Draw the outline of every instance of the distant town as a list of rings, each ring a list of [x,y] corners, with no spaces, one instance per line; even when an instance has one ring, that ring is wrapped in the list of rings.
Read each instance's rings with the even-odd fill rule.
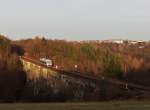
[[[109,39],[107,40],[89,40],[81,41],[81,43],[111,43],[122,44],[126,43],[127,44],[139,44],[146,43],[150,42],[150,41],[138,40],[129,40],[115,39]]]

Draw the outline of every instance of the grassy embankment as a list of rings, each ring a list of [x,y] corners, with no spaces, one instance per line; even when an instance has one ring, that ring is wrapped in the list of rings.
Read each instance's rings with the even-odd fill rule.
[[[26,104],[22,103],[18,103],[6,104],[0,104],[0,110],[150,110],[150,102],[145,101],[141,102],[135,101],[119,101],[115,102],[115,101],[113,102],[104,102],[88,103],[24,103]]]

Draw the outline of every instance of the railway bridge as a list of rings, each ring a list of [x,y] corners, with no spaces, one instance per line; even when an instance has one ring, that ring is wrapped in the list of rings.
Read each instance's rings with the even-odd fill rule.
[[[51,88],[52,91],[51,92],[56,95],[57,94],[61,92],[63,92],[63,94],[68,95],[72,97],[74,97],[80,100],[85,99],[93,100],[93,98],[97,100],[105,99],[107,97],[111,98],[112,97],[118,96],[118,94],[124,96],[124,95],[132,93],[131,95],[133,95],[133,93],[136,95],[146,94],[150,94],[150,88],[146,88],[146,87],[130,83],[123,82],[118,80],[103,78],[105,77],[94,77],[77,73],[72,73],[60,70],[50,67],[48,67],[42,64],[38,61],[28,57],[22,56],[20,59],[23,65],[23,67],[27,74],[27,82],[29,82],[33,81],[36,85],[35,87],[34,85],[34,95],[39,95],[42,88],[43,89],[44,87],[49,88]],[[114,87],[115,89],[115,90],[113,89]]]

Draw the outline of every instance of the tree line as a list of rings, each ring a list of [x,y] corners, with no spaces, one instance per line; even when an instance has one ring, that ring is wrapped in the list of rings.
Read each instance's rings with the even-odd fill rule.
[[[120,79],[129,79],[126,77],[130,77],[130,72],[132,74],[140,72],[145,73],[149,72],[150,64],[150,55],[149,57],[150,49],[150,43],[142,44],[137,44],[133,45],[126,43],[122,44],[108,43],[94,43],[70,42],[63,40],[49,40],[44,38],[36,37],[33,39],[29,39],[17,41],[16,44],[22,47],[28,55],[29,56],[38,59],[43,57],[51,59],[54,61],[55,65],[58,65],[59,68],[68,71],[72,71],[76,72],[77,71],[83,74],[93,75],[98,76],[103,76],[115,78]],[[138,47],[142,45],[146,46],[144,48],[140,48]],[[77,65],[77,68],[75,68],[75,65]]]

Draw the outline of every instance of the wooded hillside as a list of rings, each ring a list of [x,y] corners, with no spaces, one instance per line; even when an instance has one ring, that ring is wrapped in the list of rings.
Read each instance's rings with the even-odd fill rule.
[[[77,71],[83,74],[93,75],[98,76],[103,76],[121,79],[132,81],[137,83],[137,80],[139,84],[149,85],[149,84],[145,82],[149,81],[150,63],[150,55],[149,57],[150,49],[150,43],[134,44],[130,44],[126,42],[122,44],[108,43],[102,43],[70,42],[62,40],[48,40],[44,38],[35,37],[34,39],[30,39],[22,40],[15,42],[15,43],[23,48],[28,55],[29,56],[33,57],[38,59],[43,57],[51,59],[53,59],[56,66],[57,64],[60,70],[61,69],[68,71],[72,71],[76,72]],[[73,67],[78,64],[78,68]],[[145,78],[142,81],[141,78]],[[142,46],[145,48],[140,48]]]

